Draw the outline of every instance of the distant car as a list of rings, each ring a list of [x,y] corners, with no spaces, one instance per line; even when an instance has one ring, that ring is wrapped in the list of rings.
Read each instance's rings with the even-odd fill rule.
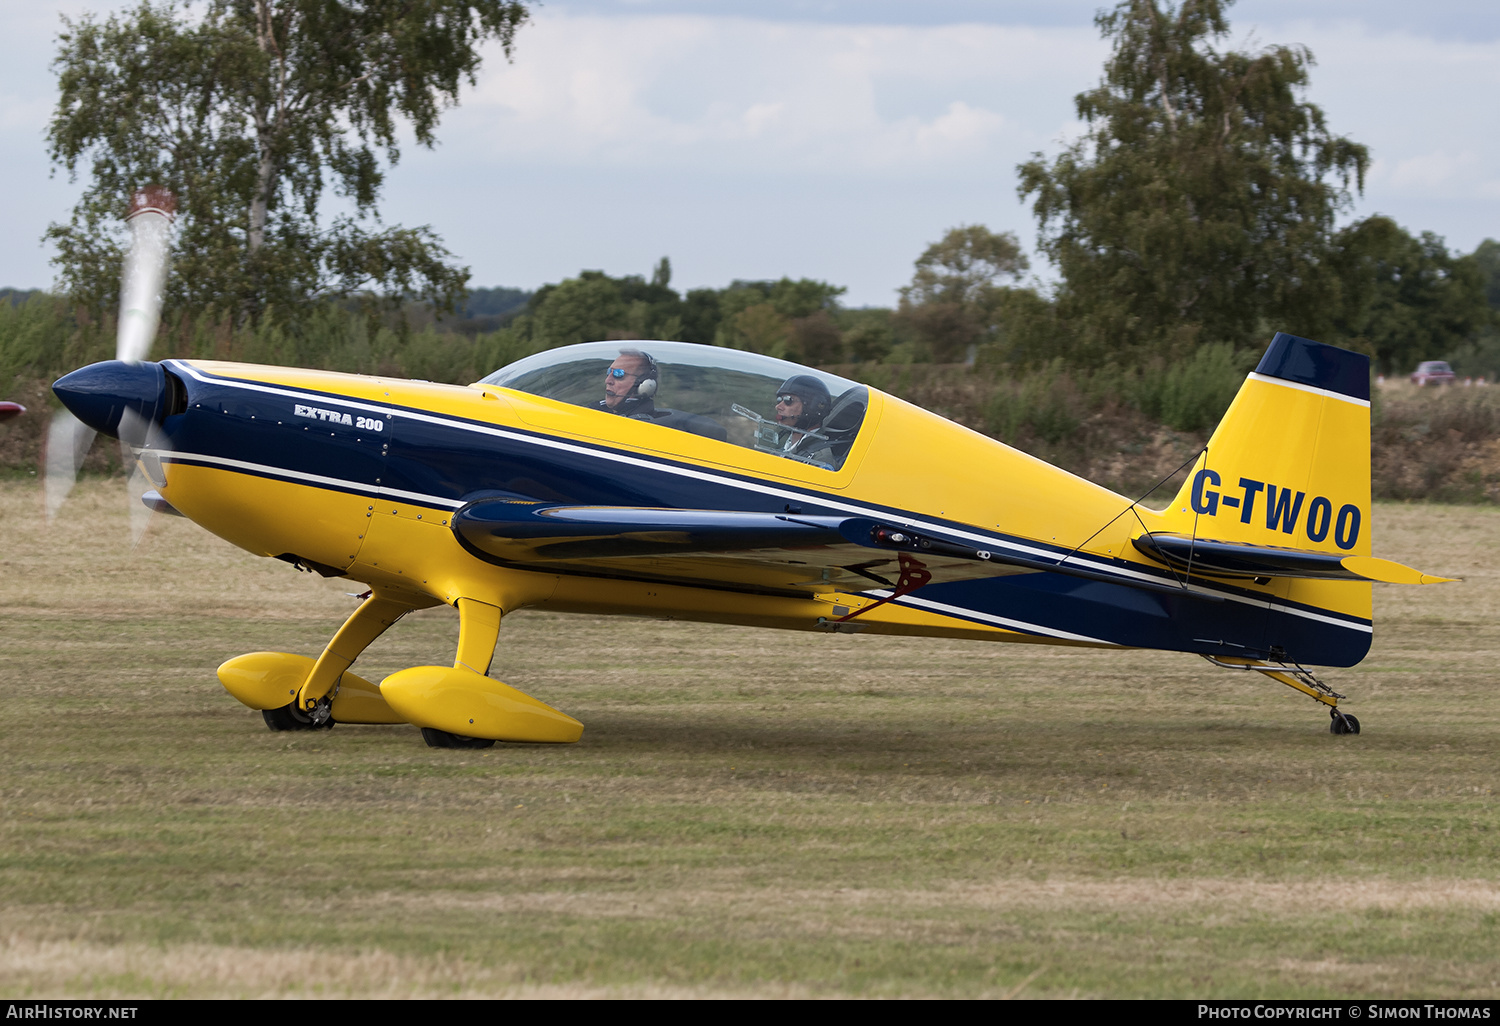
[[[1419,364],[1418,368],[1410,375],[1411,382],[1418,385],[1435,384],[1450,384],[1454,382],[1455,375],[1448,363],[1441,361],[1426,361]]]
[[[12,402],[0,402],[0,421],[8,420],[25,412],[25,408],[19,404]]]

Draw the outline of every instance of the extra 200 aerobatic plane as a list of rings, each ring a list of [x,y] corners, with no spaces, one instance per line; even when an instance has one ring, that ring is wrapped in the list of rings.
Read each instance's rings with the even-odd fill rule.
[[[1423,584],[1444,580],[1371,555],[1368,358],[1289,334],[1277,334],[1167,508],[1158,512],[901,400],[836,375],[745,352],[679,342],[595,342],[536,353],[467,386],[219,362],[135,359],[122,331],[122,359],[91,365],[59,379],[54,391],[86,427],[123,438],[151,486],[147,506],[187,517],[245,550],[368,585],[368,594],[319,656],[257,651],[221,665],[221,684],[275,730],[327,728],[336,722],[417,725],[434,748],[579,740],[581,723],[487,674],[503,616],[521,608],[670,618],[765,627],[1188,652],[1226,668],[1261,672],[1327,706],[1333,733],[1359,733],[1336,693],[1306,667],[1356,665],[1372,644],[1372,582]],[[406,668],[375,684],[350,671],[363,649],[409,611],[445,602],[458,610],[461,633],[453,665]]]

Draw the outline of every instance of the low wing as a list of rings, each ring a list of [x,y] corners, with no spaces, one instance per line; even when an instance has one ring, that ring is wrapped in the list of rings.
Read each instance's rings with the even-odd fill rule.
[[[463,545],[483,560],[519,569],[675,583],[786,595],[898,588],[909,570],[917,570],[924,584],[1047,571],[1144,590],[1181,593],[1182,584],[1133,579],[1050,558],[1039,559],[1008,550],[1002,542],[983,549],[967,539],[868,518],[668,508],[548,505],[519,499],[493,498],[472,502],[453,517],[452,529]]]
[[[513,568],[710,586],[775,594],[807,594],[895,587],[901,575],[903,553],[940,582],[1028,572],[1039,568],[999,560],[973,547],[942,543],[935,547],[899,528],[862,518],[749,512],[626,507],[558,506],[495,498],[472,503],[454,515],[453,530],[464,545],[481,558]]]
[[[1396,562],[1368,556],[1352,556],[1276,547],[1198,539],[1176,534],[1157,533],[1141,535],[1132,540],[1136,549],[1147,556],[1170,567],[1196,575],[1232,578],[1293,578],[1362,581],[1407,584],[1427,584],[1448,582],[1456,579],[1430,575]]]

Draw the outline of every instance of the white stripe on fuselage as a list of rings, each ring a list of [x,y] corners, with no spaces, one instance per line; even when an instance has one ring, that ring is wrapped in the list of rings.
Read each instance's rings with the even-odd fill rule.
[[[906,595],[892,600],[894,604],[922,608],[958,618],[975,620],[1018,631],[1112,647],[1124,647],[1118,643],[1052,628],[1035,625],[960,606],[937,602],[912,595]],[[893,593],[888,590],[873,590],[863,593],[885,599]]]
[[[889,512],[779,486],[738,479],[725,474],[687,467],[643,456],[567,442],[552,438],[387,405],[234,379],[223,379],[204,374],[189,364],[174,360],[164,361],[206,383],[237,387],[287,398],[340,404],[356,409],[537,446],[745,490],[769,496],[826,506],[851,514],[896,522],[901,526],[962,538],[991,549],[999,548],[1062,565],[1055,553],[1046,549],[918,519],[904,513],[895,518]],[[1371,634],[1373,626],[1286,606],[1278,602],[1223,592],[1189,583],[1182,590],[1257,608],[1268,609]],[[1072,553],[1065,558],[1068,563],[1120,578],[1161,584],[1165,577],[1102,562]],[[372,486],[246,463],[244,469],[303,478],[368,493]],[[375,486],[377,494],[454,509],[464,504],[453,500]],[[1268,382],[1303,388],[1282,380],[1265,378]]]
[[[391,497],[425,505],[440,506],[456,510],[466,504],[462,501],[443,499],[425,494],[378,486],[241,460],[161,449],[147,450],[171,461],[211,465],[252,472],[262,476],[285,477],[309,483],[327,486],[382,498]]]

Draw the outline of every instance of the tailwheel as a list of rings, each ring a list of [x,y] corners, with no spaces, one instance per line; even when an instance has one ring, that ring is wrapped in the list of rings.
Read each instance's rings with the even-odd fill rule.
[[[1329,729],[1330,733],[1335,735],[1350,734],[1356,735],[1360,734],[1360,722],[1355,716],[1341,712],[1336,709],[1330,709],[1331,722]]]
[[[319,718],[297,709],[295,703],[278,708],[261,710],[266,726],[273,732],[290,731],[306,731],[331,729],[335,724],[330,715]],[[322,710],[314,710],[315,714]]]
[[[484,749],[492,747],[496,742],[492,739],[472,737],[451,733],[435,728],[422,727],[421,732],[424,740],[429,747],[441,749]]]

